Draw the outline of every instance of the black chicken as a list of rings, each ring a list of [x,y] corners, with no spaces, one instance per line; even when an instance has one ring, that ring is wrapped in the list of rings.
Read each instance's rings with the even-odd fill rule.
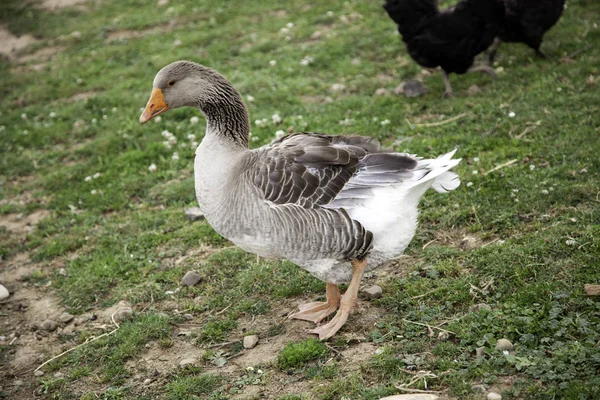
[[[475,56],[487,49],[492,43],[504,18],[504,4],[502,0],[462,0],[455,6],[439,12],[437,0],[386,0],[385,9],[396,24],[411,57],[420,65],[427,68],[434,68],[438,66],[442,67],[445,89],[444,96],[453,96],[452,90],[448,77],[449,73],[463,74],[467,72],[477,71],[486,72],[495,77],[494,70],[487,66],[472,67]]]
[[[565,0],[504,0],[505,6],[505,19],[498,32],[496,40],[490,49],[489,58],[490,65],[493,63],[497,50],[501,42],[519,42],[524,43],[535,50],[536,54],[544,58],[547,58],[540,48],[544,34],[557,22],[563,12]]]

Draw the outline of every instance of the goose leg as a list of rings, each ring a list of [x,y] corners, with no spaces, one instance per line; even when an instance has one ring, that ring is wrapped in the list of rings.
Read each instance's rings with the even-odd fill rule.
[[[341,298],[340,307],[333,319],[326,324],[306,332],[318,335],[320,340],[326,340],[333,336],[345,323],[348,317],[354,308],[357,300],[360,282],[366,267],[366,259],[362,260],[353,260],[352,263],[353,270],[352,279],[345,293]]]
[[[493,43],[491,47],[490,48],[488,55],[488,62],[490,66],[492,66],[494,62],[497,51],[502,42],[499,38],[495,38]]]
[[[300,311],[289,316],[290,319],[297,319],[310,321],[316,323],[318,323],[332,313],[336,311],[340,303],[341,296],[337,285],[327,283],[326,290],[326,302],[314,302],[300,305],[299,307]]]
[[[443,97],[449,98],[454,97],[453,91],[451,86],[447,72],[442,70],[442,75],[444,83],[445,89],[444,94],[443,92]]]

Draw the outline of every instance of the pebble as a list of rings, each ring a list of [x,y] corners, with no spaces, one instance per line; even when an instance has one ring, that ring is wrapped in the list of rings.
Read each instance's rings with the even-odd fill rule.
[[[63,312],[59,317],[59,320],[64,323],[68,323],[74,319],[74,316],[67,312]]]
[[[489,394],[488,392],[487,399],[490,400],[502,400],[502,396],[499,394],[494,392],[490,392]]]
[[[67,274],[66,269],[62,268],[61,268],[58,273],[62,276],[67,276]]]
[[[40,324],[40,328],[46,331],[53,331],[57,328],[58,324],[54,321],[50,319],[46,319],[48,320],[43,321],[41,325]]]
[[[508,340],[503,338],[498,340],[495,346],[495,349],[499,351],[510,351],[514,349],[514,347],[512,343]]]
[[[188,271],[184,276],[181,281],[182,284],[186,286],[193,286],[200,282],[203,278],[195,271]]]
[[[130,308],[124,308],[117,311],[114,316],[115,321],[119,322],[123,322],[129,320],[133,318],[133,310]]]
[[[440,331],[438,334],[438,340],[443,341],[447,341],[449,338],[449,333],[444,331]]]
[[[143,383],[145,385],[147,385],[151,383],[152,381],[152,379],[148,378],[144,380]]]
[[[184,314],[183,313],[182,317],[187,320],[191,320],[193,319],[193,315],[191,314],[186,314],[188,313]]]
[[[467,94],[472,95],[479,93],[482,90],[476,85],[474,84],[470,86],[466,91]]]
[[[389,94],[389,91],[385,88],[378,88],[375,93],[376,96],[385,96]]]
[[[4,286],[0,284],[0,301],[5,299],[9,297],[10,295],[9,291]]]
[[[182,367],[184,367],[188,365],[192,365],[196,363],[196,359],[194,358],[184,358],[186,359],[182,359],[179,364]]]
[[[259,340],[258,336],[256,335],[248,335],[243,338],[243,346],[245,349],[249,349],[254,348],[257,344]]]
[[[470,250],[478,247],[477,239],[475,237],[471,236],[466,236],[461,240],[460,247],[466,250]]]
[[[383,292],[381,287],[377,285],[374,285],[364,289],[361,291],[364,296],[368,299],[374,299],[381,298]]]
[[[186,210],[185,211],[185,217],[187,220],[194,221],[201,220],[205,218],[205,217],[201,209],[197,207],[193,207]]]
[[[43,376],[44,375],[44,371],[40,370],[38,370],[34,372],[34,376],[39,377],[39,376]]]
[[[65,375],[61,372],[59,371],[53,374],[54,378],[63,378],[64,376]]]
[[[401,90],[397,88],[394,92],[399,92],[404,94],[408,98],[418,97],[423,95],[427,93],[428,89],[418,80],[410,80],[403,83],[401,87]]]
[[[381,398],[378,400],[436,400],[440,398],[436,395],[430,394],[399,394],[401,395],[386,396],[388,397]]]
[[[476,355],[478,357],[484,357],[485,347],[479,347],[475,349]]]
[[[474,385],[471,387],[472,391],[476,392],[477,393],[485,393],[487,390],[487,386],[482,384],[478,384],[480,385]]]

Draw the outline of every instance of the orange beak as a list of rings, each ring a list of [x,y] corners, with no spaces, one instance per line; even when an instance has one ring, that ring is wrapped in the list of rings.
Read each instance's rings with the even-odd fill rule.
[[[163,113],[169,109],[169,108],[165,101],[164,96],[161,89],[157,88],[153,89],[149,100],[146,107],[141,115],[139,120],[141,124],[142,124],[155,117]]]

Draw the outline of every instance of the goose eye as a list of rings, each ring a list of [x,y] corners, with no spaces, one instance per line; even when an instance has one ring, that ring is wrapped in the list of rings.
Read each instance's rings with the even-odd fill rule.
[[[168,86],[174,86],[175,82],[173,79],[172,81],[170,81],[168,82]]]

